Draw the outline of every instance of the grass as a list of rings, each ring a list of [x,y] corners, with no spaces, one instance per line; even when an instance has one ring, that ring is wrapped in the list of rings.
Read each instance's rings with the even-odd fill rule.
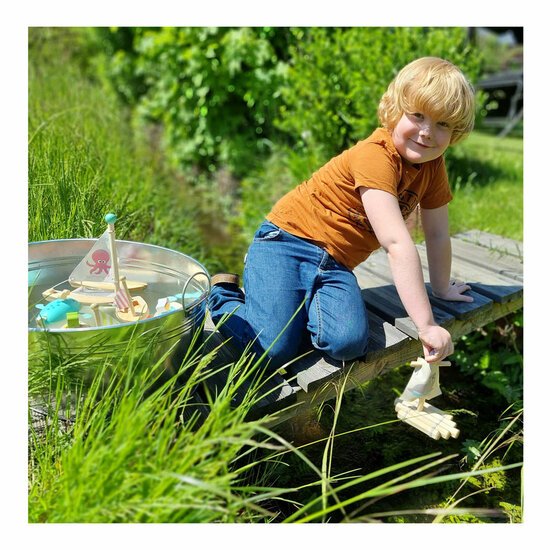
[[[139,234],[150,219],[146,197],[152,193],[155,182],[151,168],[129,138],[127,121],[120,121],[120,111],[114,97],[99,86],[91,86],[83,79],[77,66],[66,62],[61,70],[61,60],[57,66],[29,64],[29,240],[34,241],[58,238],[93,237],[103,232],[96,225],[112,207],[126,214],[119,225],[121,234]]]
[[[148,242],[182,251],[203,262],[208,260],[208,251],[201,236],[200,225],[202,214],[197,197],[185,192],[181,175],[176,176],[166,168],[151,144],[151,139],[134,131],[129,110],[121,105],[115,93],[90,76],[81,66],[81,57],[71,57],[71,45],[78,44],[80,34],[68,29],[31,29],[29,40],[28,179],[28,238],[30,242],[51,239],[99,237],[105,229],[104,215],[113,211],[117,216],[117,238]]]
[[[458,233],[473,228],[493,233],[515,240],[523,241],[523,140],[519,137],[510,137],[500,138],[490,133],[475,131],[458,146],[451,159],[449,169],[449,175],[454,197],[450,205],[450,215],[451,233]]]
[[[249,391],[240,405],[232,407],[232,397],[256,365],[245,355],[230,368],[231,375],[217,396],[201,395],[212,411],[205,420],[198,417],[196,387],[212,375],[211,355],[195,352],[184,360],[176,377],[160,382],[158,364],[151,359],[151,349],[130,346],[128,354],[102,363],[53,355],[29,357],[29,394],[45,396],[52,423],[42,435],[34,431],[29,462],[29,522],[192,522],[243,523],[349,521],[388,521],[400,513],[416,521],[422,515],[440,519],[446,505],[458,520],[495,513],[487,510],[457,508],[463,495],[452,496],[462,480],[486,480],[500,473],[519,470],[518,462],[492,464],[490,460],[505,437],[492,444],[499,435],[481,435],[479,461],[467,466],[457,463],[460,451],[444,455],[433,446],[413,454],[402,445],[403,432],[390,431],[398,425],[393,415],[377,406],[368,420],[348,408],[360,394],[350,392],[327,405],[322,415],[328,431],[299,445],[281,431],[268,431],[262,421],[249,421],[246,415],[258,395]],[[206,242],[199,226],[211,217],[215,220],[216,202],[202,207],[200,189],[190,192],[185,176],[168,171],[148,140],[136,136],[130,115],[120,106],[116,97],[82,70],[82,65],[66,53],[73,42],[69,29],[59,43],[57,34],[46,31],[31,40],[29,71],[29,240],[40,240],[98,236],[103,230],[103,217],[108,210],[119,214],[118,237],[164,245],[190,254],[212,269],[227,262],[223,248]],[[501,231],[492,221],[501,205],[495,198],[510,185],[510,212],[520,212],[521,166],[511,169],[521,156],[521,141],[474,134],[457,153],[451,174],[455,192],[451,220],[456,231],[476,227],[515,238],[522,233],[511,223]],[[314,161],[289,154],[272,159],[242,186],[242,211],[251,213],[247,224],[262,216],[271,181],[290,186]],[[339,454],[365,444],[356,434],[378,434],[377,447],[383,447],[383,465],[360,471]],[[425,490],[422,510],[410,506],[406,513],[393,503],[405,493],[417,494]],[[485,225],[479,225],[473,215],[473,202],[490,203]],[[83,388],[73,374],[83,370],[97,372],[89,386]],[[385,381],[372,384],[363,391],[376,393],[377,383],[390,385],[380,395],[392,395],[393,378],[385,377]],[[63,419],[70,414],[74,421],[67,432]],[[404,441],[422,444],[414,434]],[[107,387],[102,374],[112,371]],[[476,177],[469,159],[476,157]],[[66,397],[72,396],[73,409],[68,408]],[[435,486],[442,486],[439,493],[428,492]],[[506,145],[508,151],[498,152],[498,145]],[[332,404],[337,412],[325,414]]]
[[[33,481],[29,495],[29,521],[34,522],[75,522],[79,523],[130,522],[229,522],[250,520],[261,510],[253,501],[232,487],[243,473],[243,468],[231,468],[231,463],[237,460],[247,443],[254,445],[255,424],[243,422],[243,416],[250,405],[250,395],[238,410],[229,414],[234,387],[211,404],[213,413],[198,427],[196,415],[185,416],[193,395],[193,390],[205,377],[205,368],[211,357],[190,357],[182,366],[180,374],[192,371],[185,386],[176,386],[176,377],[158,387],[156,365],[149,363],[147,354],[127,358],[118,364],[107,388],[100,389],[104,365],[97,365],[98,373],[85,398],[76,408],[74,423],[69,433],[63,436],[66,444],[60,448],[58,424],[54,421],[44,439],[36,438],[32,469]]]
[[[331,520],[337,512],[342,521],[371,521],[385,515],[372,510],[366,515],[363,510],[380,499],[421,487],[470,479],[518,468],[520,464],[483,468],[483,456],[471,470],[443,474],[441,468],[455,456],[442,456],[440,452],[425,453],[361,475],[352,471],[333,473],[330,463],[336,439],[346,435],[333,432],[325,439],[322,466],[317,468],[306,452],[264,427],[264,421],[247,421],[246,416],[258,395],[254,389],[248,390],[237,407],[231,404],[244,380],[258,369],[258,364],[244,355],[232,368],[227,384],[215,399],[209,400],[210,414],[201,419],[196,408],[195,391],[213,372],[210,366],[215,350],[207,355],[196,349],[183,360],[178,375],[160,383],[158,375],[161,359],[156,364],[150,360],[155,346],[153,341],[149,349],[120,358],[115,366],[91,361],[86,368],[98,370],[94,380],[83,392],[67,386],[64,377],[59,377],[51,398],[50,425],[42,435],[32,431],[29,490],[29,522],[34,523],[148,523],[249,523],[282,521],[288,523],[305,523]],[[285,466],[289,455],[308,470],[312,478],[290,487],[278,486],[273,475],[274,468]],[[481,516],[495,512],[458,508],[452,497],[448,509],[415,511],[439,517],[476,513]],[[67,412],[61,407],[62,396],[70,392],[75,396],[72,413],[73,421],[68,430],[62,421]],[[295,497],[307,489],[315,496],[302,503]],[[282,517],[279,508],[283,503],[294,512]],[[113,372],[106,387],[103,382],[106,369]],[[486,456],[495,447],[487,444]]]

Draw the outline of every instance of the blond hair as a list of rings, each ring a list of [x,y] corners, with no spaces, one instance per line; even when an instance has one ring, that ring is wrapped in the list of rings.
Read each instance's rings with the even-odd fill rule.
[[[439,122],[445,122],[449,124],[452,132],[450,144],[455,144],[466,137],[473,129],[475,114],[475,93],[473,87],[460,70],[451,62],[435,57],[424,57],[411,62],[400,71],[390,84],[379,102],[378,114],[381,125],[392,131],[404,113],[411,113],[420,112],[434,118]]]

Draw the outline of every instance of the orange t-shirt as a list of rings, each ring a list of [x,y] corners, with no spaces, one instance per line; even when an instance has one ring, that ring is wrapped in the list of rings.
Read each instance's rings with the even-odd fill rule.
[[[389,192],[398,199],[403,218],[407,218],[419,203],[422,208],[438,208],[452,200],[443,157],[415,166],[404,162],[394,146],[391,134],[384,128],[378,128],[367,138],[330,160],[307,180],[282,197],[274,206],[267,219],[291,234],[306,239],[327,250],[336,261],[352,269],[362,262],[380,245],[368,220],[358,191],[359,187],[375,188]]]

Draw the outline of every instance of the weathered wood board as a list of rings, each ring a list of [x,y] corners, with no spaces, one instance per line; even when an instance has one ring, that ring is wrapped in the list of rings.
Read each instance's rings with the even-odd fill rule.
[[[523,286],[522,282],[500,273],[490,267],[489,258],[486,264],[486,267],[472,263],[467,259],[455,255],[452,262],[451,277],[457,280],[468,283],[474,291],[487,297],[496,302],[501,303],[510,301],[523,294]],[[423,265],[427,264],[427,258],[425,246],[417,246]]]
[[[418,338],[417,330],[402,304],[389,273],[389,266],[385,265],[381,254],[376,255],[380,261],[373,267],[362,264],[354,270],[364,300],[368,309],[372,309],[381,317],[406,334],[414,338]],[[433,312],[436,323],[444,326],[453,320],[453,315],[435,306]]]
[[[455,234],[453,238],[465,241],[486,249],[492,252],[501,252],[503,255],[515,257],[522,259],[523,257],[523,242],[510,239],[497,235],[477,230],[471,230],[466,232]]]
[[[450,302],[434,297],[431,292],[431,285],[427,282],[428,295],[431,303],[434,309],[435,320],[445,326],[445,322],[449,320],[449,317],[454,317],[462,319],[479,314],[483,307],[487,309],[492,307],[493,300],[482,295],[474,291],[469,291],[468,295],[474,298],[474,302]],[[369,271],[373,271],[386,274],[385,276],[391,279],[391,275],[389,263],[387,255],[382,249],[376,252],[360,266],[355,270],[356,274],[361,272],[365,268]],[[429,274],[426,255],[421,249],[421,247],[417,247],[421,258],[424,279],[429,281]],[[440,312],[445,312],[449,315],[444,318]]]
[[[467,261],[471,264],[486,268],[489,268],[499,274],[521,282],[523,281],[523,261],[516,256],[511,256],[497,250],[487,249],[457,238],[452,238],[452,249],[455,260],[459,258]]]

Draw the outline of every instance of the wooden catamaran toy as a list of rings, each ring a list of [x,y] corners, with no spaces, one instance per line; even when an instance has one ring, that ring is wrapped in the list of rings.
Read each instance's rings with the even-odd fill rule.
[[[403,393],[394,403],[398,418],[436,440],[442,437],[446,440],[450,437],[457,438],[460,433],[452,416],[429,404],[425,400],[435,398],[442,393],[439,386],[439,366],[451,366],[450,361],[442,361],[429,363],[423,358],[419,357],[416,361],[410,362],[415,369]]]
[[[122,322],[134,322],[150,317],[147,302],[140,296],[132,295],[132,292],[138,292],[147,288],[147,283],[138,281],[129,281],[119,273],[119,259],[116,246],[115,229],[116,216],[112,214],[106,214],[107,229],[69,276],[68,283],[75,289],[71,291],[50,288],[41,293],[47,301],[51,301],[57,305],[71,299],[71,304],[77,303],[90,306],[97,326],[101,326],[103,317],[99,311],[100,306],[115,307],[116,317]],[[47,321],[47,313],[41,317],[41,321]],[[48,310],[50,304],[41,311]]]

